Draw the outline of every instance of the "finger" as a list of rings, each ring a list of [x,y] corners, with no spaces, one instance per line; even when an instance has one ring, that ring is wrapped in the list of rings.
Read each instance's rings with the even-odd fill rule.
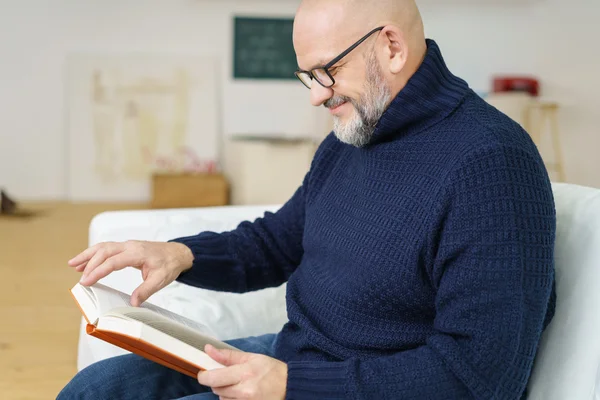
[[[252,353],[248,353],[240,351],[227,349],[216,349],[213,345],[207,344],[204,351],[212,358],[216,361],[226,366],[230,366],[239,364],[247,362]]]
[[[255,385],[248,385],[238,384],[224,387],[214,388],[212,389],[213,393],[219,395],[219,399],[252,399],[263,398],[257,396],[257,391]]]
[[[246,365],[236,365],[230,367],[198,372],[198,382],[202,385],[210,387],[214,389],[222,388],[227,386],[236,385],[241,382],[244,371],[248,368]],[[226,393],[222,395],[227,395]]]
[[[213,346],[209,344],[206,344],[204,350],[205,353],[214,360],[220,363],[225,365],[226,358],[222,355],[220,351]]]
[[[76,271],[81,272],[85,269],[85,267],[87,264],[87,262],[85,262],[80,264],[74,268]]]
[[[85,278],[97,267],[103,263],[109,258],[123,251],[124,246],[120,246],[116,244],[105,244],[104,246],[100,247],[88,262],[83,272],[83,278]]]
[[[88,248],[70,260],[68,261],[68,265],[72,266],[76,266],[81,264],[90,260],[91,258],[101,246],[102,244],[100,243]]]
[[[238,395],[239,390],[238,387],[240,385],[231,385],[233,386],[229,386],[217,388],[212,388],[213,393],[219,396],[219,400],[234,400],[239,399],[242,397]]]
[[[147,279],[134,290],[131,296],[131,305],[135,307],[139,306],[144,302],[151,296],[159,290],[168,284],[170,282],[165,282],[165,278],[158,273],[154,273],[149,275]]]
[[[120,270],[135,263],[135,258],[130,254],[126,252],[122,252],[108,258],[94,269],[83,277],[82,278],[81,283],[85,285],[93,285],[99,280],[105,277],[115,271]]]

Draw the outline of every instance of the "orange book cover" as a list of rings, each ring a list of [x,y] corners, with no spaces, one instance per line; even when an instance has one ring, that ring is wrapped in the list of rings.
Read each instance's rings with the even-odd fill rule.
[[[204,371],[206,369],[192,363],[138,338],[132,337],[114,332],[104,331],[96,328],[88,319],[79,302],[72,292],[70,293],[87,323],[86,328],[86,333],[92,336],[157,363],[194,378],[196,378],[199,371]]]
[[[96,329],[94,325],[88,323],[86,327],[86,332],[90,335],[119,347],[167,367],[194,378],[196,378],[199,371],[205,369],[200,367],[169,353],[162,349],[136,338],[131,337],[113,332],[109,332]]]

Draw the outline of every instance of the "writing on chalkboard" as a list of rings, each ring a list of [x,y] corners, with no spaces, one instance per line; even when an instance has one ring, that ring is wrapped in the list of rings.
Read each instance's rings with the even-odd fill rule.
[[[234,79],[296,79],[294,73],[298,67],[292,39],[293,25],[293,19],[277,18],[265,18],[235,17],[234,26]]]

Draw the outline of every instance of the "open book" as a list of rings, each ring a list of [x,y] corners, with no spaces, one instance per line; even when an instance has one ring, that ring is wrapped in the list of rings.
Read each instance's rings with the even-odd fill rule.
[[[122,292],[98,283],[89,287],[77,283],[71,290],[73,297],[80,308],[87,323],[86,330],[88,334],[177,371],[195,378],[200,370],[208,370],[224,367],[220,363],[216,362],[203,351],[205,344],[210,344],[217,348],[235,349],[234,347],[216,339],[206,326],[164,309],[146,302],[139,307],[130,306],[130,296]]]

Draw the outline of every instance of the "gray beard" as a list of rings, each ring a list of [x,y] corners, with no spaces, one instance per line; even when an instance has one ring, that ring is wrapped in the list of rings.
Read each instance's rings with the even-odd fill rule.
[[[344,124],[339,118],[334,116],[334,135],[342,142],[359,148],[368,144],[371,140],[378,122],[381,117],[387,108],[391,99],[391,90],[385,82],[380,69],[377,63],[374,52],[371,52],[366,61],[366,70],[367,76],[365,86],[365,92],[358,101],[345,96],[335,96],[324,103],[326,107],[331,108],[339,105],[345,102],[350,102],[354,107],[356,111],[355,115],[348,121]]]

